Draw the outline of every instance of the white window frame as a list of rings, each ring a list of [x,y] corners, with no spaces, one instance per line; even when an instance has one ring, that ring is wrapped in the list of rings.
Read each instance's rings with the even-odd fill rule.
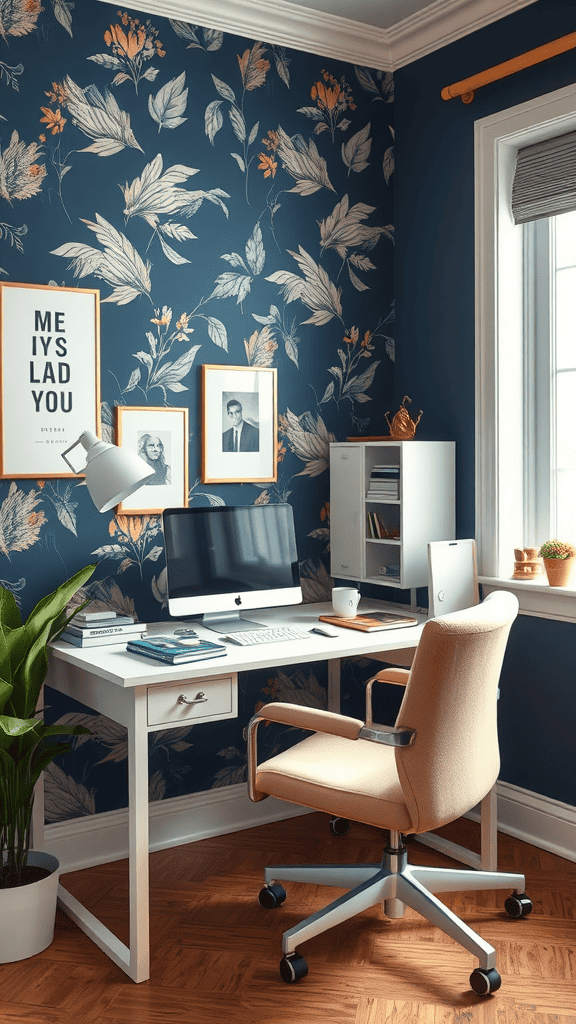
[[[576,86],[570,86],[475,121],[475,189],[476,449],[476,533],[479,573],[485,592],[501,587],[516,592],[522,613],[576,622],[576,589],[550,588],[545,581],[512,580],[514,548],[524,546],[525,519],[524,514],[525,490],[523,468],[523,405],[525,390],[523,375],[523,232],[514,225],[510,208],[511,188],[518,148],[576,129]]]

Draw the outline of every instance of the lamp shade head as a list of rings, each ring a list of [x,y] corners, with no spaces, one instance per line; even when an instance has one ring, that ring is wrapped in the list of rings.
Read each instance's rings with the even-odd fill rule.
[[[153,475],[154,471],[146,462],[133,452],[103,441],[90,431],[85,431],[77,441],[86,449],[86,461],[85,476],[87,489],[98,511],[105,512],[111,509],[135,491]]]

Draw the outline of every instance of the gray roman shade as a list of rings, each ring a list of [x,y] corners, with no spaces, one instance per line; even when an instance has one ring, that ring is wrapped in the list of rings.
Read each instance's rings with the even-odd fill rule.
[[[511,205],[515,223],[519,224],[576,210],[576,132],[572,132],[546,140],[519,149],[518,153],[513,183]]]

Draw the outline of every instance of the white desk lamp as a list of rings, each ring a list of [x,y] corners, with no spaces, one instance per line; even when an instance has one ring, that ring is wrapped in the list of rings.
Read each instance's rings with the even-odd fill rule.
[[[84,472],[88,491],[98,511],[104,512],[109,510],[135,491],[150,477],[154,475],[154,470],[142,459],[132,452],[101,440],[92,432],[88,430],[83,432],[75,443],[62,453],[62,457],[73,473]],[[86,451],[86,466],[84,470],[76,470],[65,456],[80,443]]]

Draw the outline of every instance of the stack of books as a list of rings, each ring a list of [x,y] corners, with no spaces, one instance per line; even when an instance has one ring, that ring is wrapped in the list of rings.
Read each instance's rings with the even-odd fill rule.
[[[366,517],[367,537],[370,539],[394,539],[398,540],[400,536],[399,528],[387,527],[380,513],[373,511],[367,510]]]
[[[78,613],[71,621],[60,635],[59,639],[64,640],[79,647],[99,646],[122,643],[129,639],[136,639],[146,634],[146,626],[136,622],[133,616],[108,611],[93,613]]]
[[[371,471],[367,496],[369,499],[386,500],[399,500],[399,488],[400,470],[399,466],[387,465],[375,465]]]

